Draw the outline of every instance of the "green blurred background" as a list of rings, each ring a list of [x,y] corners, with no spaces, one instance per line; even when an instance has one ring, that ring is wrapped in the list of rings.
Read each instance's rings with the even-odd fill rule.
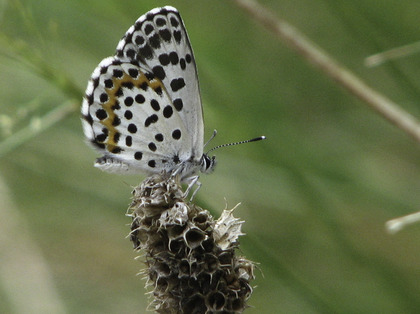
[[[0,153],[0,313],[143,313],[148,303],[141,276],[135,276],[142,266],[128,239],[130,219],[125,216],[132,189],[143,177],[110,175],[93,168],[93,161],[98,155],[85,144],[79,117],[81,99],[92,71],[103,58],[112,55],[120,38],[139,16],[152,8],[169,4],[178,8],[185,22],[194,50],[200,78],[206,125],[206,139],[216,128],[218,132],[214,145],[265,135],[269,140],[216,151],[218,165],[214,174],[200,177],[203,185],[195,201],[218,216],[226,205],[230,208],[241,202],[235,214],[245,221],[240,253],[259,264],[254,283],[256,287],[247,313],[418,313],[420,308],[420,225],[411,226],[396,235],[387,235],[384,225],[387,220],[420,210],[420,146],[403,132],[390,124],[297,55],[229,1],[76,0],[72,1],[36,0],[2,0],[0,4],[0,127],[2,141]],[[420,37],[419,19],[420,1],[411,0],[332,0],[316,1],[269,0],[260,2],[295,26],[373,87],[398,103],[420,119],[420,53],[373,68],[363,67],[364,58],[377,52],[418,41]]]

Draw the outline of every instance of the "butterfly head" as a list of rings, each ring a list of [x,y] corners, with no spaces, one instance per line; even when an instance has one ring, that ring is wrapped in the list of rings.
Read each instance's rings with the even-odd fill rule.
[[[201,166],[200,171],[207,174],[213,172],[216,165],[216,161],[215,156],[210,157],[206,154],[203,154],[200,165]]]

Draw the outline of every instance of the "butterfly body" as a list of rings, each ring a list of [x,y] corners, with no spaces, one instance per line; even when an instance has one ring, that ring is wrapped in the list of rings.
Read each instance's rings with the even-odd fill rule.
[[[179,174],[182,180],[186,180],[200,172],[210,172],[215,164],[215,159],[203,154],[204,124],[197,72],[194,57],[188,36],[179,13],[175,8],[168,6],[154,9],[140,17],[119,42],[115,55],[104,59],[94,71],[88,85],[82,107],[82,119],[85,136],[94,147],[104,155],[96,160],[95,166],[108,172],[153,174],[164,171],[168,173]]]

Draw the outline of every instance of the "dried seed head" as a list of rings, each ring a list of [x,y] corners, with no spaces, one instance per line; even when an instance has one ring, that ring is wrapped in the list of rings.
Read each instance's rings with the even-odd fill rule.
[[[148,178],[138,187],[133,192],[133,200],[127,214],[132,217],[130,239],[133,243],[135,248],[144,252],[147,268],[144,272],[147,278],[146,286],[152,289],[151,294],[153,298],[150,308],[159,313],[241,313],[247,307],[246,302],[252,292],[252,288],[249,283],[254,277],[254,264],[242,257],[235,256],[235,248],[239,245],[238,237],[242,235],[241,228],[243,221],[233,217],[232,210],[225,210],[216,222],[209,213],[192,203],[184,202],[182,188],[176,178],[163,175],[155,175]]]

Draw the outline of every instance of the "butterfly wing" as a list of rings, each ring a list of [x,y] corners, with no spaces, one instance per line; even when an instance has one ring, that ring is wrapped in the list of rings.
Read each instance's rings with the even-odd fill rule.
[[[127,171],[133,173],[139,172],[154,173],[165,169],[169,171],[175,168],[188,144],[188,134],[180,116],[176,114],[174,106],[161,81],[151,74],[135,64],[122,62],[114,56],[103,60],[95,70],[89,83],[82,108],[84,132],[86,136],[95,147],[105,154],[94,165],[110,172],[122,172]]]
[[[104,154],[94,165],[110,172],[137,172],[154,173],[163,170],[172,171],[180,163],[193,160],[196,165],[203,152],[203,119],[196,67],[187,33],[177,10],[171,7],[165,7],[152,10],[139,18],[135,24],[129,29],[118,45],[116,56],[104,59],[96,68],[88,85],[82,107],[84,133],[91,143]]]
[[[136,62],[156,76],[163,84],[173,104],[175,109],[182,119],[191,141],[187,148],[192,148],[192,156],[199,160],[203,153],[203,145],[204,129],[202,107],[199,89],[199,84],[195,60],[189,39],[183,22],[178,11],[174,7],[168,6],[154,9],[139,18],[120,41],[117,47],[116,57],[127,62]]]

